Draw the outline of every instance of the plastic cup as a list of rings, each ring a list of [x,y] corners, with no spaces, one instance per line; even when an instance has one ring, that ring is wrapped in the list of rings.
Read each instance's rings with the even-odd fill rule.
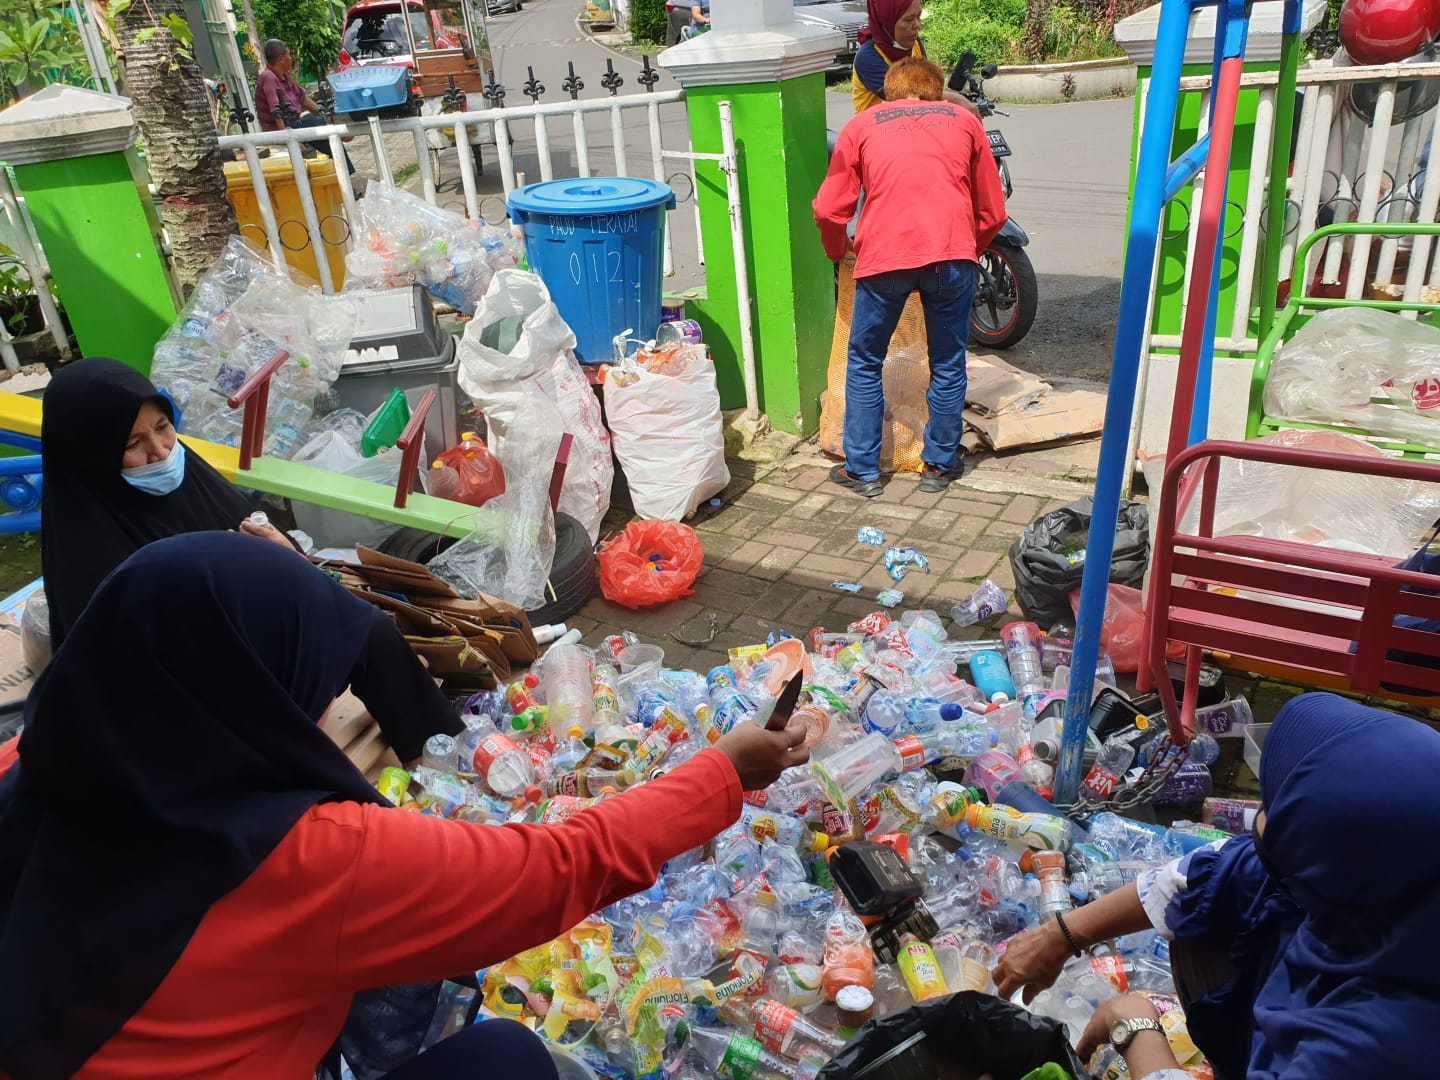
[[[661,646],[645,643],[637,643],[628,646],[620,652],[617,658],[622,674],[628,674],[644,669],[658,670],[664,661],[664,650]]]

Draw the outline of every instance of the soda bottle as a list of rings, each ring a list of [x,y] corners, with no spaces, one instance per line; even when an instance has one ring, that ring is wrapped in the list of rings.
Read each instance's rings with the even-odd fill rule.
[[[758,1041],[741,1033],[695,1026],[690,1029],[685,1053],[697,1064],[704,1066],[711,1074],[730,1080],[796,1080],[800,1075],[795,1065],[769,1051]]]
[[[513,713],[518,715],[538,704],[534,692],[539,685],[538,676],[533,672],[528,672],[523,679],[512,683],[505,689],[505,698]]]
[[[941,781],[935,788],[931,796],[925,819],[926,824],[939,831],[948,832],[964,822],[968,806],[984,801],[981,794],[976,788],[967,788],[950,781]]]
[[[669,705],[661,705],[656,708],[652,729],[637,745],[621,771],[628,787],[637,783],[654,767],[658,765],[670,748],[686,738],[688,734],[688,728],[683,718]]]
[[[917,1004],[947,994],[949,990],[932,946],[914,935],[909,933],[902,935],[896,962],[911,997]]]
[[[1033,718],[1035,703],[1049,688],[1044,677],[1041,658],[1037,644],[1040,638],[1039,627],[1030,622],[1012,622],[1002,629],[1001,635],[1006,644],[1006,654],[1009,670],[1018,698],[1024,705],[1027,718]]]
[[[962,627],[970,626],[1003,613],[1007,606],[1007,600],[1004,590],[992,580],[987,578],[982,583],[977,590],[952,607],[952,619],[957,626]]]
[[[1102,802],[1109,798],[1120,784],[1135,757],[1135,749],[1130,742],[1112,735],[1103,745],[1097,759],[1082,782],[1081,794],[1082,800],[1090,802]]]
[[[610,734],[617,728],[623,732],[620,701],[617,686],[618,674],[614,666],[603,661],[597,663],[592,674],[592,702],[591,717],[599,742],[609,742],[601,733]]]
[[[726,1020],[744,1029],[748,1028],[769,1052],[797,1060],[813,1049],[831,1058],[845,1047],[846,1040],[834,1033],[811,1022],[790,1006],[772,997],[755,1002],[737,1001],[722,1013]]]
[[[1035,813],[1024,813],[1004,805],[972,805],[966,812],[966,822],[969,827],[997,839],[1008,841],[1017,841],[1040,850],[1068,850],[1073,836],[1073,830],[1065,819],[1051,815]]]
[[[812,832],[806,822],[792,815],[760,809],[748,803],[742,803],[740,822],[749,834],[757,841],[771,840],[805,851],[823,852],[830,846],[829,838],[825,833]]]
[[[536,775],[529,755],[505,735],[495,733],[483,736],[477,744],[473,757],[473,769],[492,793],[504,799],[514,799],[535,783]]]
[[[826,923],[822,975],[822,989],[827,999],[833,1002],[841,988],[852,984],[873,990],[875,978],[875,959],[864,925],[849,911],[836,910]]]

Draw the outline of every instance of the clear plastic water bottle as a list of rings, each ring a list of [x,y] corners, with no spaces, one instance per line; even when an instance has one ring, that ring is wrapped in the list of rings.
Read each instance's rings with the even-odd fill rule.
[[[1215,735],[1227,735],[1240,733],[1245,725],[1253,723],[1253,715],[1247,700],[1241,697],[1211,705],[1197,710],[1195,714],[1195,728],[1197,732],[1205,732]]]
[[[1025,704],[1027,716],[1033,717],[1035,701],[1049,689],[1044,676],[1039,648],[1040,632],[1038,626],[1029,622],[1012,622],[1002,629],[1001,635],[1006,644],[1006,656],[1011,677],[1019,700]]]
[[[699,1026],[691,1028],[686,1052],[696,1064],[703,1065],[711,1076],[738,1077],[748,1080],[793,1080],[797,1075],[794,1064],[770,1052],[757,1040],[737,1032]]]
[[[879,690],[871,696],[864,711],[863,726],[865,731],[878,733],[887,737],[891,736],[906,718],[906,703],[901,696],[888,690]]]
[[[1000,614],[1006,610],[1008,601],[1004,590],[992,580],[987,578],[977,590],[952,607],[952,619],[957,626],[963,627],[970,626]]]
[[[444,733],[437,733],[425,741],[422,757],[422,764],[443,773],[453,773],[458,763],[457,755],[458,747],[456,738]]]

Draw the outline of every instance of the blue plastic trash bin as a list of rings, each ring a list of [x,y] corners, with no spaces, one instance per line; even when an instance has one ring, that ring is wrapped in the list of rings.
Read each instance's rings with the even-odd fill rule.
[[[652,338],[661,318],[665,211],[675,206],[674,192],[666,185],[646,179],[594,177],[551,181],[529,185],[513,192],[508,202],[512,221],[523,228],[529,267],[545,282],[559,310],[577,337],[577,355],[583,363],[596,364],[611,361],[613,338],[630,328],[637,337]]]

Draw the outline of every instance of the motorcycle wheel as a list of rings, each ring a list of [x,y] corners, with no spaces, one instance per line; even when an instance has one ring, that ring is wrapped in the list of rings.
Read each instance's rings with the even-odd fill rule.
[[[1018,343],[1029,331],[1034,321],[1038,305],[1038,285],[1033,267],[1024,249],[996,243],[980,256],[972,321],[970,343],[992,349],[1006,349]]]

